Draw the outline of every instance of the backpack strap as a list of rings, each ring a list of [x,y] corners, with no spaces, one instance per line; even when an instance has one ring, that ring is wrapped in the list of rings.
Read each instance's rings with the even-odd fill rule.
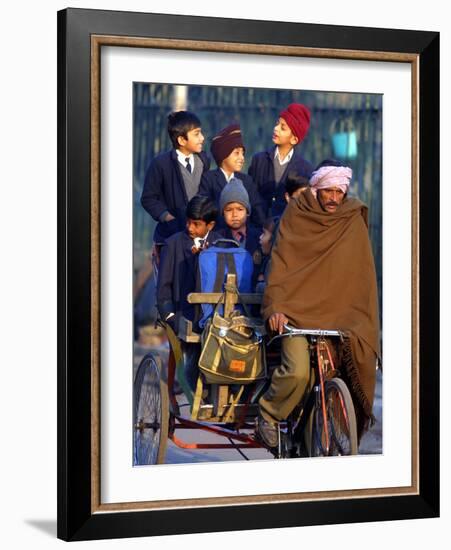
[[[217,253],[216,274],[215,280],[213,288],[213,292],[222,292],[222,287],[224,282],[225,274],[225,261],[226,263],[225,253],[219,252],[221,253]]]
[[[236,265],[234,256],[230,253],[225,253],[226,260],[227,266],[227,271],[229,274],[233,274],[237,276]],[[238,283],[238,278],[237,280],[237,285]]]

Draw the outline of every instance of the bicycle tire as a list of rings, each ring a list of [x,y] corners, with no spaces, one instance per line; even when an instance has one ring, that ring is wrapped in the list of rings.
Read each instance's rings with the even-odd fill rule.
[[[162,464],[165,458],[168,438],[169,420],[169,404],[167,383],[163,379],[158,365],[153,355],[149,353],[142,360],[138,368],[134,382],[133,439],[133,462],[135,466],[139,465]]]
[[[329,450],[327,447],[324,427],[323,414],[321,406],[315,406],[313,413],[312,437],[311,442],[311,456],[341,456],[356,455],[358,451],[356,415],[352,399],[348,388],[346,384],[342,379],[335,378],[326,382],[325,387],[325,394],[327,418],[327,423],[329,435]]]

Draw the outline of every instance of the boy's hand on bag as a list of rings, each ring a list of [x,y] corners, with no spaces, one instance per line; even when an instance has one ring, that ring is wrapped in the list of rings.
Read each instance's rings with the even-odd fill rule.
[[[284,331],[284,325],[288,323],[288,320],[286,316],[282,313],[273,313],[268,320],[269,328],[270,326],[271,331],[280,333],[281,335]]]

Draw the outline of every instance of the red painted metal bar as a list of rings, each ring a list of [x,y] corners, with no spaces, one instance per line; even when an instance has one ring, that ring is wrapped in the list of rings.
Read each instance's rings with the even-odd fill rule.
[[[168,362],[168,392],[169,398],[175,410],[177,410],[178,404],[173,390],[174,386],[175,372],[176,366],[176,362],[174,354],[172,348],[170,348]]]
[[[198,426],[194,427],[191,425],[186,425],[178,423],[175,427],[178,430],[184,429],[187,430],[200,429],[200,430],[204,429],[204,426]],[[240,429],[249,430],[254,430],[255,428],[255,424],[251,424],[247,423],[240,427]],[[179,417],[175,417],[179,419],[181,418]],[[232,432],[235,433],[237,432]]]
[[[190,428],[197,429],[201,429],[215,434],[233,439],[240,441],[244,443],[253,445],[257,447],[262,447],[262,445],[258,444],[255,440],[248,435],[238,433],[234,431],[228,429],[204,422],[198,421],[193,421],[182,417],[177,415],[173,416],[183,425]],[[174,429],[176,429],[180,426],[176,424]]]
[[[262,446],[255,442],[251,442],[248,444],[224,444],[192,443],[188,443],[178,438],[173,434],[168,437],[179,447],[186,449],[233,449],[231,450],[242,449],[259,448]]]
[[[321,401],[323,418],[323,426],[326,438],[326,454],[328,454],[330,445],[329,436],[326,407],[325,398],[325,389],[323,368],[323,357],[321,352],[320,345],[321,340],[318,340],[316,344],[317,350],[317,357],[320,380]]]
[[[329,345],[328,346],[327,342],[324,342],[326,349],[329,360],[331,365],[331,369],[334,370],[336,370],[335,367],[330,350]]]

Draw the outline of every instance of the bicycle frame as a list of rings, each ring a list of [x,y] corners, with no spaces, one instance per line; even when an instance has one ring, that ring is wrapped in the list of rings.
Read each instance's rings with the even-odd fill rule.
[[[327,374],[336,370],[329,347],[325,339],[327,337],[338,337],[343,338],[342,332],[338,330],[304,329],[297,329],[285,324],[284,327],[286,331],[273,337],[268,343],[268,346],[277,339],[284,337],[289,337],[304,336],[308,337],[313,341],[316,353],[315,369],[315,383],[308,397],[306,404],[300,414],[300,419],[292,435],[295,441],[300,442],[307,424],[308,419],[314,407],[320,407],[322,412],[325,440],[325,454],[328,455],[330,450],[331,436],[327,419],[325,388],[325,379]],[[340,394],[340,400],[341,406],[347,425],[349,424],[345,407]]]

